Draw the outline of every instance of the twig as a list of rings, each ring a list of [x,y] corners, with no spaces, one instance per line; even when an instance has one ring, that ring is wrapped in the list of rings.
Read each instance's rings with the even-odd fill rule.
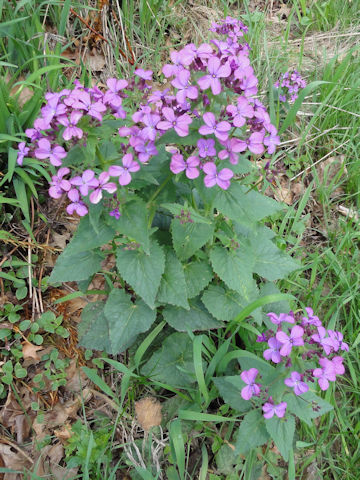
[[[16,450],[33,465],[34,463],[33,459],[31,459],[31,457],[27,455],[27,453],[22,450],[17,444],[9,440],[5,437],[1,435],[0,436],[1,443],[2,442],[7,444]]]
[[[131,59],[127,57],[126,58],[128,62],[132,65],[134,65],[135,61],[135,59],[134,54],[129,41],[127,37],[121,19],[121,15],[120,18],[120,22],[116,15],[116,14],[112,9],[111,11],[116,22],[118,23],[119,27],[121,30],[123,37],[128,48],[131,56]]]
[[[32,280],[31,261],[31,247],[29,244],[28,249],[28,275],[29,281],[28,279],[29,285],[29,297],[32,298]],[[29,243],[31,239],[30,237],[29,237],[28,238]]]

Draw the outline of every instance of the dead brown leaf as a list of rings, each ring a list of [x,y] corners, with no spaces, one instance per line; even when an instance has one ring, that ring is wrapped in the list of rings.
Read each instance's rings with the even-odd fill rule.
[[[21,450],[14,448],[14,446],[3,443],[0,443],[0,457],[2,461],[6,468],[21,472],[26,468],[31,468],[32,464],[29,459],[28,456],[21,452]],[[5,473],[3,477],[4,480],[19,480],[22,478],[22,474],[12,473]]]
[[[81,368],[80,369],[76,359],[71,359],[69,367],[66,370],[67,383],[64,387],[67,392],[74,392],[79,393],[89,382],[88,378]]]
[[[24,401],[22,408],[14,397],[12,391],[10,391],[6,401],[0,412],[0,421],[5,428],[9,428],[12,434],[16,435],[17,442],[21,444],[29,437],[33,419],[35,415],[30,409],[30,405]]]
[[[44,347],[35,345],[30,342],[26,341],[28,342],[23,342],[22,352],[25,360],[31,359],[35,361],[35,363],[39,362],[40,361],[40,357],[38,356],[37,352],[43,350],[43,348]]]
[[[69,424],[68,422],[66,423],[58,429],[55,429],[54,432],[55,436],[61,441],[64,442],[71,438],[72,434],[70,422]]]
[[[138,422],[145,431],[149,431],[151,427],[157,426],[161,424],[162,417],[161,410],[161,405],[159,401],[153,397],[147,397],[140,400],[135,403],[135,410]]]

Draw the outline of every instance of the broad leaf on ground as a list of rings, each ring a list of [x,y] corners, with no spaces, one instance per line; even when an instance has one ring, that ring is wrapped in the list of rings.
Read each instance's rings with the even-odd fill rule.
[[[84,347],[95,350],[99,350],[109,352],[111,348],[110,346],[109,333],[106,323],[104,312],[105,303],[101,301],[93,302],[86,305],[81,314],[81,322],[79,323],[78,330],[79,344]]]
[[[103,257],[98,252],[91,250],[79,252],[75,254],[69,253],[66,248],[63,253],[58,258],[49,280],[50,283],[88,280],[92,275],[100,270]]]
[[[293,447],[293,441],[295,429],[295,419],[291,414],[286,414],[285,418],[279,418],[274,415],[274,417],[265,420],[265,425],[268,432],[271,437],[274,441],[285,461],[288,461],[290,452]]]
[[[183,268],[181,263],[171,250],[167,250],[166,253],[165,266],[165,270],[162,277],[157,297],[157,301],[184,308],[188,311],[190,307],[187,300],[187,292]]]
[[[215,319],[205,308],[199,299],[195,298],[189,302],[190,304],[190,310],[185,310],[179,307],[167,306],[163,311],[163,316],[167,323],[177,331],[196,331],[207,330],[215,328],[219,328],[223,325]]]
[[[89,214],[81,218],[79,225],[73,238],[66,248],[67,254],[72,255],[81,252],[88,251],[106,244],[114,237],[114,230],[107,225],[102,221],[97,221],[97,229],[95,229],[91,222]]]
[[[244,454],[252,449],[262,445],[266,443],[269,439],[269,435],[265,427],[265,420],[260,410],[256,409],[258,410],[253,410],[246,414],[241,422],[239,430],[237,436],[235,446],[235,452],[238,454]]]
[[[213,225],[198,223],[185,223],[181,224],[179,219],[174,218],[171,224],[171,230],[173,245],[177,255],[180,260],[186,260],[211,239],[214,231]]]
[[[155,299],[160,285],[161,277],[164,271],[165,265],[165,256],[162,248],[156,242],[152,240],[150,245],[149,255],[139,249],[135,250],[127,250],[122,246],[117,247],[116,260],[116,264],[119,272],[122,277],[134,290],[136,294],[143,298],[150,308],[155,308]]]
[[[224,399],[225,403],[229,405],[234,409],[240,412],[245,412],[252,408],[251,402],[244,400],[241,396],[241,391],[246,385],[241,378],[239,374],[238,376],[233,376],[217,377],[213,378],[213,382],[218,389],[221,396]]]
[[[331,404],[319,397],[314,393],[309,391],[299,396],[297,396],[292,393],[286,394],[284,397],[284,401],[286,401],[288,410],[294,414],[303,421],[310,426],[312,426],[312,419],[316,418],[332,410],[333,408]]]
[[[174,333],[166,338],[161,348],[154,353],[141,370],[142,374],[149,377],[153,380],[161,382],[176,387],[183,387],[188,386],[196,381],[193,358],[193,348],[192,341],[187,334],[179,333]]]
[[[189,299],[195,297],[209,284],[213,277],[213,272],[207,261],[200,260],[202,261],[195,261],[187,263],[183,266],[184,270],[186,286]]]

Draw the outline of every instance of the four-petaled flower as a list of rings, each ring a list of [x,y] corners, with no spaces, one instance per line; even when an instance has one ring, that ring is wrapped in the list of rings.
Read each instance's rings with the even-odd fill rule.
[[[63,163],[60,161],[68,155],[62,146],[56,145],[52,148],[50,141],[45,138],[41,138],[38,142],[38,148],[34,152],[36,158],[41,159],[49,159],[51,164],[55,166],[59,166]]]
[[[124,156],[122,160],[122,166],[114,165],[109,167],[109,174],[115,177],[119,177],[119,184],[123,186],[128,185],[131,181],[131,173],[138,171],[140,169],[140,165],[133,159],[133,155],[129,153]]]
[[[226,121],[217,122],[215,115],[211,112],[207,112],[203,114],[203,119],[206,125],[202,125],[199,129],[199,134],[204,135],[214,134],[219,140],[226,141],[228,138],[231,127],[230,123]]]
[[[284,382],[287,386],[293,388],[294,390],[295,395],[300,395],[307,392],[309,390],[309,386],[304,382],[302,381],[302,377],[303,378],[301,374],[295,371],[294,371],[290,373],[290,378],[285,378]]]
[[[202,90],[206,90],[210,87],[214,95],[219,95],[222,89],[221,85],[220,78],[225,78],[230,76],[231,72],[231,68],[228,62],[223,65],[218,57],[212,56],[208,61],[207,67],[209,74],[202,77],[197,80],[197,82]]]
[[[276,334],[276,339],[283,344],[280,350],[280,356],[290,356],[291,352],[293,346],[300,346],[304,345],[303,335],[304,333],[304,329],[296,324],[291,330],[290,337],[284,331],[278,331]]]
[[[157,125],[158,130],[167,130],[173,128],[180,137],[184,137],[188,135],[189,131],[189,124],[193,122],[189,115],[185,114],[176,117],[174,110],[168,107],[164,107],[161,111],[166,119],[165,121],[160,121]]]
[[[210,188],[217,184],[221,189],[226,190],[230,187],[230,180],[234,174],[230,169],[226,168],[223,169],[218,172],[215,163],[211,162],[208,162],[203,165],[203,171],[207,174],[204,178],[204,182],[206,187]]]
[[[57,118],[59,123],[66,127],[63,133],[63,138],[67,141],[74,137],[81,139],[83,135],[83,131],[78,127],[75,127],[84,114],[78,110],[73,110],[70,115],[70,119],[66,116],[60,116]]]
[[[79,191],[76,189],[72,189],[67,193],[69,200],[70,198],[71,202],[66,208],[67,213],[71,216],[74,212],[81,216],[79,217],[84,216],[88,213],[88,209],[84,202],[81,201]]]
[[[248,400],[254,396],[258,396],[260,393],[260,385],[254,382],[258,374],[258,370],[255,368],[251,368],[247,371],[243,371],[240,376],[243,381],[247,384],[246,386],[242,388],[241,393],[241,395],[244,400]]]
[[[319,362],[322,368],[317,368],[313,370],[313,376],[318,378],[318,382],[321,390],[326,391],[329,387],[329,381],[335,381],[336,379],[335,364],[327,358],[319,358]]]
[[[27,144],[24,142],[22,142],[18,144],[18,145],[17,164],[21,166],[22,166],[24,157],[27,155],[30,149],[31,148],[24,146]]]
[[[270,360],[275,363],[280,363],[281,361],[281,356],[279,351],[282,346],[282,343],[278,341],[275,337],[273,337],[268,340],[268,345],[270,348],[264,351],[263,355],[266,360]]]
[[[277,405],[272,404],[274,403],[267,402],[263,405],[262,409],[264,413],[264,418],[269,419],[273,417],[275,415],[279,418],[283,418],[285,414],[287,406],[287,402],[282,402]]]
[[[216,156],[215,141],[214,139],[200,139],[197,141],[197,145],[199,152],[199,156],[202,158]]]
[[[292,312],[287,313],[289,314],[281,313],[278,315],[272,312],[271,312],[267,314],[267,315],[272,323],[276,325],[280,325],[283,322],[285,322],[293,324],[295,323],[295,320]]]
[[[191,156],[184,160],[182,155],[177,153],[177,154],[172,155],[170,166],[170,170],[175,174],[185,171],[186,176],[190,179],[196,179],[199,175],[199,171],[196,167],[199,165],[200,161],[197,156]]]
[[[99,183],[99,181],[95,178],[95,174],[92,170],[88,169],[83,172],[82,176],[77,176],[71,179],[70,182],[73,185],[78,186],[80,191],[81,195],[86,196],[88,195],[89,191],[89,189],[92,189],[98,187]]]
[[[102,191],[104,190],[108,192],[109,193],[114,193],[117,189],[117,187],[115,183],[111,182],[109,182],[110,177],[109,173],[105,172],[102,172],[99,176],[98,180],[100,184],[96,187],[94,191],[90,193],[89,199],[91,203],[95,204],[99,203],[102,198]]]

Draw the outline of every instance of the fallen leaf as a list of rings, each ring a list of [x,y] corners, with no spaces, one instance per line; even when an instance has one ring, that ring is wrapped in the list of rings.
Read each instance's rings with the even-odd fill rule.
[[[59,440],[64,442],[70,439],[73,434],[70,423],[66,422],[68,423],[66,423],[58,429],[56,429],[54,430],[54,434]]]
[[[44,347],[35,345],[30,342],[27,341],[22,343],[23,346],[22,351],[24,359],[24,360],[31,359],[35,360],[35,362],[39,362],[40,361],[40,357],[38,356],[37,352],[43,350],[43,348]]]
[[[153,397],[147,397],[140,400],[135,403],[135,410],[138,422],[143,429],[143,430],[148,431],[153,427],[161,424],[162,417],[161,412],[161,405],[159,401]]]
[[[12,446],[4,443],[0,443],[0,457],[5,468],[21,472],[23,472],[25,468],[29,468],[32,464],[27,457],[28,456],[21,453],[20,449],[18,450]],[[23,478],[22,474],[12,473],[5,473],[3,479],[6,480],[17,480]]]
[[[78,393],[89,383],[89,379],[83,371],[78,365],[76,359],[71,359],[69,367],[65,370],[66,374],[67,382],[64,388],[67,392],[74,392]]]

